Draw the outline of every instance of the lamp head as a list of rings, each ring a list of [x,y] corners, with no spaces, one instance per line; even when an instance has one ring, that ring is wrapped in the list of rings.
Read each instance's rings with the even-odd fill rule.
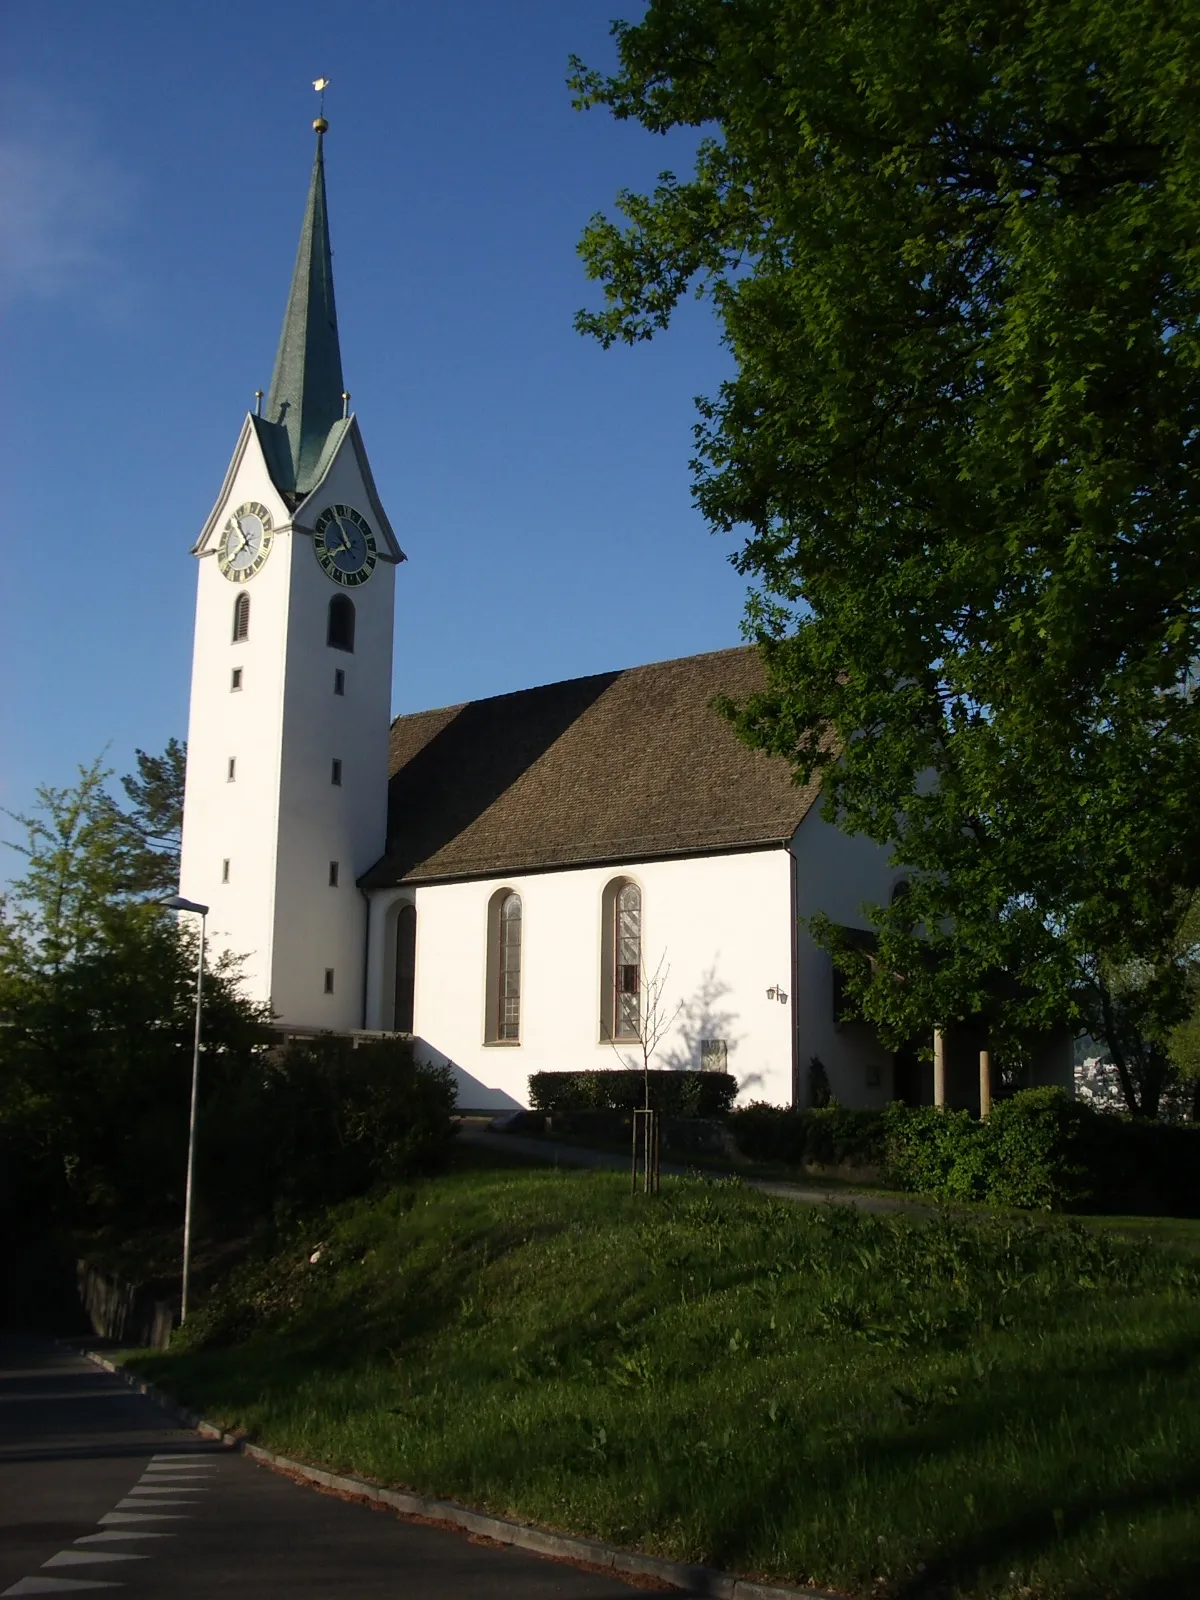
[[[179,895],[174,895],[161,901],[160,904],[167,909],[190,912],[206,916],[209,910],[208,906],[187,899]]]

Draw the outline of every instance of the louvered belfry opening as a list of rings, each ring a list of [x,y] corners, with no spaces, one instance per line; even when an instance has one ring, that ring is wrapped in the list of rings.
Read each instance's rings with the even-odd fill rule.
[[[250,612],[250,595],[241,592],[236,598],[234,606],[232,635],[233,643],[248,640]]]

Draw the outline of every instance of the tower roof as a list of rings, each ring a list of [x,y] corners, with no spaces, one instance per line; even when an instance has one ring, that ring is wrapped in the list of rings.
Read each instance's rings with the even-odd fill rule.
[[[323,163],[323,126],[318,125],[314,164],[292,280],[266,406],[266,420],[279,426],[287,440],[277,436],[274,466],[279,487],[303,495],[312,487],[330,432],[342,420],[344,386],[336,318]]]

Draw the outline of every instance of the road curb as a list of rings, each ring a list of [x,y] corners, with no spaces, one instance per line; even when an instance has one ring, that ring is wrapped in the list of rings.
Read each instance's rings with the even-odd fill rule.
[[[82,1349],[81,1354],[169,1412],[188,1427],[282,1473],[325,1490],[371,1504],[383,1505],[403,1516],[421,1518],[503,1544],[593,1568],[653,1578],[706,1600],[847,1600],[845,1595],[826,1590],[770,1585],[703,1566],[695,1566],[637,1553],[597,1540],[567,1535],[527,1523],[485,1514],[454,1502],[381,1487],[367,1480],[333,1473],[254,1445],[238,1434],[225,1431],[178,1404],[171,1396],[95,1352]]]

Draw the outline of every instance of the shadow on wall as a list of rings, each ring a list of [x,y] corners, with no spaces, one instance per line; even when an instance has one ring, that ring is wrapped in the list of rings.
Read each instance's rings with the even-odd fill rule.
[[[460,1067],[424,1038],[416,1037],[413,1042],[416,1059],[449,1068],[455,1080],[456,1092],[456,1108],[460,1111],[485,1111],[496,1113],[526,1109],[522,1104],[500,1089],[489,1087]]]
[[[708,1064],[715,1070],[733,1070],[732,1060],[738,1044],[746,1035],[733,1032],[739,1014],[721,1007],[721,1003],[733,988],[718,977],[715,963],[704,972],[699,987],[693,996],[682,1003],[676,1027],[676,1044],[661,1053],[655,1065],[674,1071],[695,1071]],[[705,1045],[722,1044],[724,1060],[706,1054]],[[740,1081],[739,1093],[760,1077],[753,1073],[744,1082]]]

